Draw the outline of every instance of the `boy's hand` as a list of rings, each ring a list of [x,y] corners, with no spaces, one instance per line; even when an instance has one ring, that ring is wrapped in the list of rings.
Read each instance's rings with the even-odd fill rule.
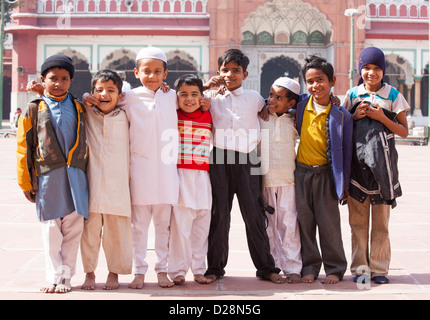
[[[91,107],[95,105],[96,106],[98,107],[100,105],[100,101],[94,97],[92,96],[88,93],[84,93],[82,97],[84,107],[87,109],[91,109]]]
[[[341,105],[341,103],[340,99],[336,96],[334,96],[331,92],[330,97],[330,102],[335,105]]]
[[[353,120],[356,121],[361,119],[367,116],[367,113],[368,105],[366,102],[362,102],[356,109],[353,115]]]
[[[207,90],[215,88],[219,88],[223,86],[225,86],[225,82],[223,78],[219,76],[213,76],[209,81],[204,84],[204,90]]]
[[[24,191],[24,194],[28,201],[32,202],[30,203],[34,203],[36,202],[35,195],[35,191],[33,190],[29,190],[31,191]]]
[[[201,110],[204,111],[208,111],[210,109],[211,103],[211,98],[203,97],[202,96],[201,103]]]
[[[44,88],[41,84],[34,80],[27,84],[26,89],[28,91],[37,93],[40,96],[42,96],[44,92]]]
[[[260,118],[267,122],[269,119],[269,108],[267,105],[263,107],[263,108],[258,114]]]
[[[367,116],[372,119],[377,121],[382,122],[386,116],[385,115],[382,108],[377,104],[374,105],[376,108],[366,105],[366,116]]]
[[[343,197],[340,199],[340,203],[341,205],[345,205],[347,202],[349,195],[349,190],[345,190]]]
[[[167,83],[163,82],[162,83],[160,86],[160,89],[164,92],[162,93],[166,93],[170,91],[170,87]]]

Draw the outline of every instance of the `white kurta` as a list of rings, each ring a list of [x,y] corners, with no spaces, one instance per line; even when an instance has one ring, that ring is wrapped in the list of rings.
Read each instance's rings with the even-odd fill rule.
[[[130,184],[132,205],[178,204],[179,182],[177,170],[178,147],[179,143],[178,139],[177,100],[176,93],[172,90],[166,93],[159,90],[155,93],[143,86],[124,93],[125,97],[121,103],[125,108],[130,124]]]
[[[111,214],[120,216],[131,217],[131,208],[129,182],[129,124],[124,110],[116,109],[105,115],[95,108],[88,111],[86,116],[87,126],[87,136],[90,154],[87,173],[90,193],[89,198],[89,211],[94,213]]]
[[[258,92],[253,90],[246,90],[241,87],[232,92],[228,91],[223,95],[218,95],[212,99],[212,103],[210,109],[213,125],[213,143],[216,148],[232,150],[244,153],[248,153],[254,150],[260,141],[260,127],[258,117],[258,113],[261,111],[265,104],[264,100]]]
[[[262,138],[260,147],[261,159],[261,163],[263,174],[263,187],[277,187],[281,186],[294,185],[294,177],[296,153],[295,150],[296,140],[298,133],[294,126],[294,122],[290,114],[284,114],[278,117],[276,114],[270,114],[268,121],[260,120]]]

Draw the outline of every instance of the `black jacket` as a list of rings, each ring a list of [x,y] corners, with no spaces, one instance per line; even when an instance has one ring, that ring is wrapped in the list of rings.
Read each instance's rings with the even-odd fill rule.
[[[395,146],[395,138],[393,133],[380,122],[366,117],[354,122],[353,142],[354,146],[351,173],[350,194],[353,198],[363,203],[369,195],[372,204],[386,204],[391,205],[393,209],[396,205],[396,198],[402,195],[398,174],[398,155]],[[396,121],[396,113],[383,109],[385,115],[391,120]],[[353,114],[359,103],[358,103],[350,110]]]

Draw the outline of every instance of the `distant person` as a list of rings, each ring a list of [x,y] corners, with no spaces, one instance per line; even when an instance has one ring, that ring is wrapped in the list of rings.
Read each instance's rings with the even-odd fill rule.
[[[124,71],[118,71],[118,73],[120,76],[123,82],[122,88],[122,92],[123,92],[127,91],[132,90],[131,84],[130,83],[126,81],[126,72]]]

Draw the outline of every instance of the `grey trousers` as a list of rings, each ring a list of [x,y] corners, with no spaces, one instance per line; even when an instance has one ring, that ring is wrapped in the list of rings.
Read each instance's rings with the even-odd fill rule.
[[[296,198],[296,204],[298,215],[302,249],[301,250],[303,264],[302,271],[302,276],[313,275],[317,278],[323,262],[326,275],[336,275],[341,281],[347,268],[347,262],[344,251],[341,233],[340,216],[338,205],[338,201],[334,195],[334,187],[330,172],[330,166],[311,167],[298,162],[297,163],[295,174]],[[317,227],[318,227],[319,239],[321,255],[318,246],[316,236]]]

